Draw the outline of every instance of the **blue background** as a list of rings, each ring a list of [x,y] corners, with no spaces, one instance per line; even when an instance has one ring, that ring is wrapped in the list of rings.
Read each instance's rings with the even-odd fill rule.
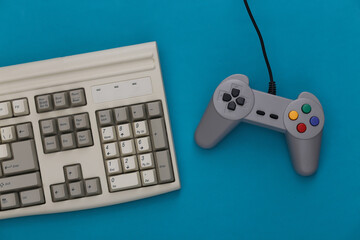
[[[297,0],[249,1],[250,6],[264,36],[269,57],[278,86],[278,96],[295,99],[300,92],[307,91],[314,93],[321,100],[326,117],[319,171],[315,176],[307,178],[298,176],[292,169],[284,136],[276,132],[246,124],[240,126],[213,150],[203,150],[196,146],[193,139],[193,134],[213,92],[221,80],[234,73],[242,73],[249,76],[251,88],[266,91],[268,78],[258,39],[241,0],[131,1],[76,1],[72,0],[50,1],[33,0],[9,1],[1,0],[0,5],[0,66],[4,66],[118,47],[157,40],[170,113],[182,185],[182,190],[160,196],[109,207],[76,212],[4,220],[0,221],[0,239],[69,239],[73,237],[91,239],[109,238],[120,239],[323,239],[360,239],[360,156],[359,152],[360,30],[360,0]]]

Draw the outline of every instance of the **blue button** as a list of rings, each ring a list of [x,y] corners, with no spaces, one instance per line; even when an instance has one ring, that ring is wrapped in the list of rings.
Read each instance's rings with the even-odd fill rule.
[[[316,126],[319,125],[319,118],[315,116],[314,116],[310,118],[310,123],[312,126]]]

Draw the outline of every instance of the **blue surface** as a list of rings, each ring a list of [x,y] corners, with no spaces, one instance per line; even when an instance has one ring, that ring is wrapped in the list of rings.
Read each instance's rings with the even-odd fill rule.
[[[256,34],[240,0],[206,1],[201,0],[181,1],[76,1],[72,0],[50,1],[4,1],[0,1],[0,66],[4,66],[152,41],[158,42],[161,61],[182,184],[182,190],[152,198],[114,206],[77,212],[19,218],[0,221],[0,239],[186,239],[360,239],[360,165],[359,142],[360,40],[360,0],[253,1],[249,3],[265,39],[275,78],[278,83],[278,95],[295,99],[301,91],[310,91],[320,99],[324,108],[326,119],[319,171],[314,177],[306,178],[296,175],[292,168],[283,134],[254,126],[242,124],[217,147],[209,151],[198,148],[193,141],[193,133],[214,90],[221,80],[234,73],[243,73],[249,76],[251,88],[266,91],[268,77]]]

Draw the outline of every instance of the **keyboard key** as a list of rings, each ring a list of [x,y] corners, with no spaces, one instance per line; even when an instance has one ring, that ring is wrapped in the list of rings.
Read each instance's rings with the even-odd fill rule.
[[[118,191],[127,189],[136,188],[141,186],[141,182],[139,172],[134,172],[132,173],[122,174],[120,175],[109,177],[110,192]]]
[[[20,207],[20,203],[19,201],[18,194],[16,193],[7,193],[9,194],[0,195],[0,204],[1,210],[5,210],[12,209]]]
[[[36,97],[36,101],[37,111],[40,113],[49,111],[53,110],[52,99],[51,100],[51,95],[41,95],[43,96],[38,96]]]
[[[153,185],[157,184],[157,181],[155,169],[151,169],[149,170],[141,171],[142,185],[145,186]]]
[[[31,112],[29,112],[28,102],[26,98],[21,99],[12,101],[12,105],[13,111],[14,116],[22,116],[27,115]]]
[[[0,193],[14,191],[25,189],[27,188],[40,187],[41,185],[40,175],[39,172],[34,172],[36,173],[32,173],[20,175],[4,178],[0,178]]]
[[[88,129],[90,128],[90,124],[89,117],[87,113],[82,113],[84,114],[75,115],[74,118],[75,127],[77,130]]]
[[[85,182],[85,188],[86,194],[87,196],[91,196],[98,195],[102,193],[101,189],[100,180],[99,178],[94,178],[90,179],[86,179]]]
[[[122,163],[124,171],[124,172],[128,172],[138,170],[138,166],[136,156],[134,155],[135,156],[131,156],[122,158]]]
[[[171,162],[170,155],[168,150],[166,150],[164,151],[157,152],[155,153],[156,163],[156,167],[158,174],[160,183],[165,183],[174,181],[174,177]]]
[[[137,151],[138,153],[142,153],[146,152],[151,151],[151,145],[150,138],[148,137],[142,137],[144,138],[140,138],[136,139],[136,145]]]
[[[165,125],[164,120],[163,118],[159,118],[157,119],[151,119],[149,122],[150,127],[151,131],[151,135],[154,148],[154,149],[158,150],[168,148],[168,144],[167,139]]]
[[[51,188],[51,193],[53,202],[61,201],[63,200],[67,200],[69,197],[67,191],[67,189],[65,183],[61,183],[61,184],[52,185]]]
[[[145,105],[143,104],[138,104],[140,105],[135,105],[130,107],[131,109],[131,113],[133,121],[134,120],[138,120],[145,119]]]
[[[85,96],[84,89],[76,89],[78,90],[73,90],[69,92],[70,98],[71,107],[75,107],[82,106],[86,105],[86,101]]]
[[[0,129],[0,133],[2,142],[5,143],[12,142],[16,140],[16,134],[15,127],[13,126],[7,126],[9,127],[4,127]]]
[[[150,118],[161,117],[163,113],[162,112],[161,102],[159,101],[154,102],[148,103],[146,104],[147,108],[148,117]]]
[[[10,175],[22,173],[32,171],[38,170],[39,169],[37,156],[34,139],[30,140],[12,143],[11,146],[13,154],[13,159],[11,160],[2,162],[3,174],[6,175]]]
[[[69,133],[67,134],[62,134],[60,137],[60,142],[62,151],[63,150],[68,150],[76,148],[76,144],[75,140],[74,133]]]
[[[85,195],[84,190],[84,185],[82,181],[77,181],[79,182],[75,182],[69,183],[68,187],[69,191],[70,198],[76,198],[83,197]]]
[[[62,117],[57,119],[58,127],[59,131],[63,133],[68,132],[72,132],[73,130],[73,125],[72,123],[73,121],[71,116],[65,116],[67,117]]]
[[[112,126],[108,127],[105,127],[100,129],[101,134],[101,138],[102,142],[109,142],[116,141],[116,137],[115,128]]]
[[[108,126],[113,124],[112,110],[111,110],[107,109],[109,110],[105,110],[99,111],[97,113],[98,117],[98,121],[101,127],[102,126]]]
[[[58,141],[58,137],[56,136],[52,136],[48,137],[45,137],[43,141],[44,141],[43,147],[44,145],[44,151],[45,153],[49,153],[56,152],[60,150],[59,142]]]
[[[61,109],[69,108],[70,106],[68,98],[68,93],[66,92],[60,92],[58,93],[54,93],[53,96],[54,107],[56,110]]]
[[[115,119],[117,124],[127,122],[129,122],[129,118],[128,107],[120,107],[122,108],[118,108],[114,109]]]
[[[20,140],[24,140],[28,139],[33,138],[33,132],[31,123],[24,123],[26,124],[21,124],[16,126],[16,130],[18,139]]]
[[[135,154],[134,142],[131,138],[131,140],[122,141],[119,143],[120,147],[121,155],[123,156]]]
[[[104,155],[105,159],[110,159],[119,157],[119,151],[117,142],[113,142],[113,143],[104,144],[103,147]]]
[[[41,188],[37,188],[39,189],[36,189],[20,192],[20,198],[22,206],[23,207],[37,205],[45,203],[45,201],[43,191]]]
[[[117,133],[119,140],[128,139],[128,138],[132,138],[132,133],[131,126],[128,122],[127,124],[118,125],[117,128]]]
[[[110,160],[108,160],[106,162],[106,167],[108,176],[109,175],[119,174],[122,173],[122,169],[120,159],[118,158]]]
[[[2,169],[0,166],[0,178],[3,176]]]
[[[0,105],[0,119],[2,119],[9,118],[13,116],[11,105],[11,103],[9,102],[1,102]]]
[[[84,147],[91,146],[93,145],[93,141],[92,137],[91,130],[87,130],[85,131],[77,132],[77,146],[80,147]]]
[[[56,128],[56,120],[54,119],[47,119],[49,120],[44,120],[40,121],[40,125],[41,131],[44,136],[55,135],[57,133]]]
[[[10,150],[10,145],[8,144],[4,144],[0,145],[0,160],[4,160],[11,159],[12,157],[11,148]]]
[[[148,129],[148,125],[146,119],[145,121],[141,121],[133,123],[134,132],[136,137],[142,136],[149,135]]]
[[[77,181],[81,179],[82,177],[82,175],[81,166],[78,164],[75,165],[67,166],[64,167],[65,176],[68,181]]]
[[[152,168],[154,168],[155,167],[153,157],[153,153],[145,153],[147,154],[143,154],[139,155],[139,165],[141,170]]]

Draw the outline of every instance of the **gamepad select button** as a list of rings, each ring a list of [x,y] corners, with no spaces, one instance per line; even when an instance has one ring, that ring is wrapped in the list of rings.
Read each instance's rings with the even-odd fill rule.
[[[306,114],[310,113],[311,111],[311,106],[308,104],[303,104],[301,110],[302,108],[302,112]]]
[[[317,126],[319,123],[319,118],[315,116],[314,116],[310,118],[310,124],[313,126]]]
[[[299,123],[297,126],[297,131],[300,133],[304,133],[306,130],[306,125],[303,123]]]
[[[290,111],[288,115],[289,119],[294,121],[295,120],[298,118],[298,113],[295,111]]]

